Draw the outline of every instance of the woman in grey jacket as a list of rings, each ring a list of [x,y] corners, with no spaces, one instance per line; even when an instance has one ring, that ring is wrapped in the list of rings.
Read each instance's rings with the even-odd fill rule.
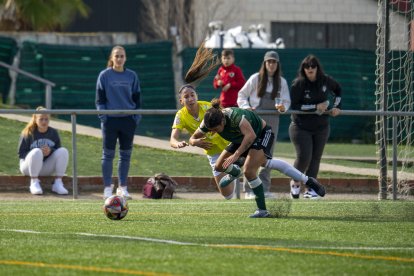
[[[253,74],[239,92],[237,101],[239,108],[251,110],[268,110],[275,109],[280,112],[284,112],[290,108],[290,96],[288,86],[286,81],[281,75],[281,66],[278,53],[274,51],[269,51],[265,53],[263,62],[258,73]],[[271,177],[270,178],[271,169],[267,168],[260,168],[259,176],[262,181],[264,187],[265,197],[275,197],[270,191]],[[279,124],[279,115],[276,111],[274,115],[260,115],[272,129],[275,135],[275,142],[277,139]],[[255,195],[249,186],[245,184],[245,199],[254,199]]]

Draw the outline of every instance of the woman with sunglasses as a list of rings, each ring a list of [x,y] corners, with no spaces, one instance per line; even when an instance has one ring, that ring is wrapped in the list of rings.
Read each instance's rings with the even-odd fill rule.
[[[65,174],[68,162],[69,155],[67,149],[61,146],[61,141],[58,133],[56,129],[49,126],[50,114],[33,114],[31,119],[21,133],[18,146],[18,154],[20,161],[20,170],[22,174],[31,177],[30,186],[30,192],[35,195],[41,195],[43,193],[38,176],[46,176],[55,175],[55,179],[52,186],[52,191],[61,195],[66,195],[68,192],[63,185],[62,178]],[[36,111],[47,110],[42,107],[38,107]]]
[[[341,88],[338,82],[331,77],[325,74],[320,62],[315,55],[309,55],[301,62],[296,79],[293,81],[290,92],[292,110],[306,111],[314,114],[292,114],[289,129],[289,136],[296,149],[296,159],[293,166],[303,173],[311,177],[317,178],[321,159],[325,145],[330,135],[330,129],[329,116],[335,116],[339,115],[341,106]],[[300,183],[291,179],[291,194],[292,198],[299,198],[300,190]],[[319,196],[311,189],[307,189],[302,197],[315,199]]]

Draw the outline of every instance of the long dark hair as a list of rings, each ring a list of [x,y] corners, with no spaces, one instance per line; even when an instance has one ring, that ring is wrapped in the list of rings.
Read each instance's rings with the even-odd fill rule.
[[[204,116],[204,123],[207,128],[210,129],[220,125],[223,120],[224,115],[222,112],[220,105],[220,100],[216,98],[215,98],[211,101],[212,107],[207,110]]]
[[[267,85],[268,79],[268,74],[266,68],[266,64],[265,66],[266,61],[264,61],[261,66],[259,72],[259,80],[257,92],[257,96],[260,98],[264,96],[266,92]],[[281,74],[282,76],[281,69],[282,71],[280,62],[276,61],[278,64],[277,69],[274,74],[272,78],[273,80],[273,89],[271,93],[271,96],[272,100],[276,98],[281,88]]]
[[[214,54],[212,49],[204,48],[204,41],[198,49],[195,57],[193,62],[191,66],[187,72],[184,79],[186,84],[189,84],[194,87],[202,80],[213,70],[220,64],[219,58]]]
[[[322,66],[318,58],[315,56],[311,54],[311,55],[306,56],[302,61],[299,68],[297,75],[297,79],[307,79],[304,69],[305,65],[315,65],[317,68],[316,80],[319,82],[320,81],[325,77],[325,74]]]

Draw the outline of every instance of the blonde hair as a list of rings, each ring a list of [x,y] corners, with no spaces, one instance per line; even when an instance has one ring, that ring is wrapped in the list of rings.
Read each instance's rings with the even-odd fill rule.
[[[126,57],[126,53],[125,48],[119,45],[117,45],[113,47],[111,51],[109,58],[108,56],[107,68],[112,67],[113,67],[113,63],[114,64],[112,60],[113,55],[116,49],[117,50],[123,50],[125,54],[125,58]]]
[[[213,70],[221,63],[218,57],[214,54],[212,49],[204,48],[204,41],[199,47],[197,51],[193,62],[191,66],[187,72],[184,79],[186,84],[189,84],[194,87],[202,80]]]
[[[38,126],[36,122],[37,116],[41,115],[39,114],[35,114],[37,113],[33,114],[31,119],[22,131],[21,134],[25,137],[32,136],[35,130]],[[42,106],[40,106],[36,108],[36,111],[47,110],[47,109]]]

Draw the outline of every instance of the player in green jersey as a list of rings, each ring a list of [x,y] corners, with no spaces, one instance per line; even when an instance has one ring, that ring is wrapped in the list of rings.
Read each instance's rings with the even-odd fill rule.
[[[258,209],[249,217],[256,218],[262,218],[271,216],[266,209],[266,206],[262,182],[256,174],[260,166],[275,169],[291,177],[297,181],[302,181],[307,186],[312,189],[322,198],[325,194],[325,188],[315,179],[305,175],[283,160],[277,159],[273,159],[271,150],[274,139],[274,135],[270,126],[267,126],[265,121],[252,111],[233,107],[229,108],[221,109],[219,100],[215,98],[212,102],[212,108],[206,111],[204,118],[199,127],[194,133],[188,143],[195,144],[199,139],[203,139],[207,133],[217,133],[225,139],[231,142],[222,153],[216,162],[215,170],[229,173],[220,180],[220,186],[225,187],[236,178],[241,176],[242,172],[240,168],[235,163],[241,156],[246,158],[243,169],[244,176],[245,176],[256,197],[255,198]]]

